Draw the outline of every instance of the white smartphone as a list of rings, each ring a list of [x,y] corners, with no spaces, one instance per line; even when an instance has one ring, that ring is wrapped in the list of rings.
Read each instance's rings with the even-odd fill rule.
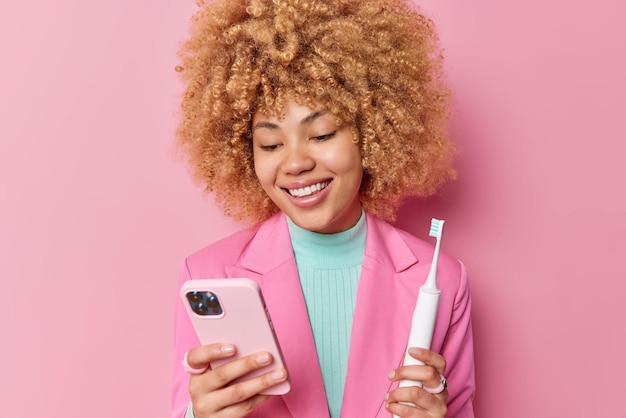
[[[212,369],[235,359],[261,351],[269,351],[275,360],[269,365],[232,382],[250,379],[278,367],[286,367],[273,327],[269,313],[266,307],[258,284],[251,279],[243,278],[220,278],[216,279],[196,279],[185,282],[181,288],[181,298],[200,341],[203,345],[213,343],[231,343],[238,348],[235,356],[210,363]],[[289,380],[260,392],[263,394],[282,395],[288,392],[290,388]]]

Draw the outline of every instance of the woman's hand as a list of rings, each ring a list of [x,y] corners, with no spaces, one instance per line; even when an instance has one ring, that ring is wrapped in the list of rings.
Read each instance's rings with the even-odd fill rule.
[[[386,407],[388,411],[399,417],[406,418],[429,418],[433,417],[442,418],[446,416],[448,392],[445,388],[439,394],[432,394],[422,388],[415,386],[411,387],[396,388],[385,396]],[[418,348],[411,348],[408,353],[413,357],[421,361],[426,365],[418,366],[402,366],[390,372],[389,377],[392,381],[409,380],[422,382],[424,387],[434,389],[440,386],[446,367],[446,361],[442,356],[429,350]],[[400,402],[410,402],[416,406],[407,405]]]
[[[245,381],[229,384],[234,380],[260,368],[265,367],[274,362],[271,353],[261,352],[228,362],[214,369],[208,368],[204,373],[191,375],[189,385],[194,414],[196,418],[229,418],[242,417],[249,413],[261,403],[268,399],[271,395],[260,395],[259,392],[286,380],[287,376],[286,370],[282,368],[276,369],[257,377]],[[195,369],[204,369],[210,362],[231,357],[235,354],[236,348],[230,344],[222,344],[218,343],[197,347],[189,351],[187,358],[188,365]]]

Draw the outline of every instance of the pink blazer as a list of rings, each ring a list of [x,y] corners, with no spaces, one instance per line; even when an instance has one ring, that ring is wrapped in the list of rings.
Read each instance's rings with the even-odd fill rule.
[[[384,407],[384,395],[397,385],[388,381],[387,374],[402,363],[410,330],[412,314],[419,288],[427,276],[433,253],[433,246],[368,214],[366,214],[367,233],[365,254],[358,286],[341,418],[391,417]],[[271,398],[251,413],[249,417],[296,418],[318,418],[329,417],[321,372],[284,214],[279,213],[266,221],[208,246],[187,258],[181,270],[181,283],[189,279],[227,277],[249,277],[260,284],[280,342],[291,379],[291,389],[288,394]],[[438,315],[431,348],[445,357],[448,365],[446,376],[449,383],[448,417],[461,418],[473,417],[472,400],[474,392],[473,346],[470,319],[470,299],[465,267],[457,260],[441,253],[438,268],[438,286],[441,290]],[[175,317],[175,362],[172,418],[182,418],[189,403],[188,377],[182,370],[181,361],[185,352],[199,344],[183,306],[177,298]]]

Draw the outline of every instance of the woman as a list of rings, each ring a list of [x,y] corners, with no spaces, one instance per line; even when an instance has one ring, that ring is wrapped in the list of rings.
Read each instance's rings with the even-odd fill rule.
[[[237,349],[227,341],[201,346],[180,302],[176,312],[176,361],[172,417],[391,417],[471,417],[474,386],[469,290],[462,263],[444,254],[439,258],[438,285],[442,292],[431,350],[410,350],[425,366],[402,366],[416,295],[427,274],[433,252],[432,246],[388,224],[405,196],[427,196],[454,174],[451,164],[453,149],[446,128],[448,90],[443,83],[436,35],[431,21],[399,0],[308,0],[224,0],[202,6],[194,18],[191,36],[181,50],[182,65],[178,68],[186,84],[177,139],[197,178],[216,197],[226,214],[253,226],[188,256],[181,271],[181,282],[197,278],[248,277],[260,284],[283,351],[291,384],[290,392],[282,396],[258,395],[262,390],[287,379],[287,370],[269,368],[265,375],[234,384],[229,382],[273,362],[266,353],[257,353],[210,370],[209,362],[232,356]],[[397,388],[401,379],[421,381],[424,388]]]

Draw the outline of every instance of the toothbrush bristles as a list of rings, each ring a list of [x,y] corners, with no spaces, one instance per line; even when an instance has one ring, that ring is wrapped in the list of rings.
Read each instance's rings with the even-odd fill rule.
[[[432,237],[438,237],[440,236],[444,221],[443,220],[439,220],[435,218],[432,218],[431,223],[431,225],[429,235]]]

